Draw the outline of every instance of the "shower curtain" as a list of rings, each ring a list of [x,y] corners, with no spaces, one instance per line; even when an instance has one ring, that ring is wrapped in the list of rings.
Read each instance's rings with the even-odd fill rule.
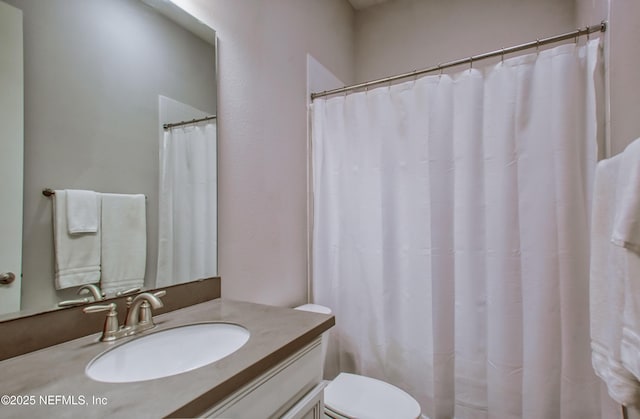
[[[363,92],[314,100],[312,105],[314,218],[313,239],[313,300],[332,308],[337,319],[331,342],[337,367],[327,372],[352,371],[391,382],[414,396],[431,419],[467,418],[583,419],[600,417],[600,384],[593,372],[590,359],[588,294],[590,193],[597,154],[598,131],[596,98],[601,53],[597,39],[583,45],[566,45],[502,61],[482,69],[468,68],[455,75],[435,75]]]
[[[165,130],[160,149],[160,176],[158,265],[156,286],[161,287],[216,275],[217,263],[217,232],[216,127],[215,121],[197,125],[186,125]]]

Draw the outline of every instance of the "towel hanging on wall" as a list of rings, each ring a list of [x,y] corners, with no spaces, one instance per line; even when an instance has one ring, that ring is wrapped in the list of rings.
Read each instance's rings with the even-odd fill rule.
[[[101,268],[100,263],[100,232],[98,228],[95,233],[69,234],[67,211],[67,195],[65,190],[58,190],[53,196],[52,210],[53,214],[53,226],[55,261],[55,289],[61,289],[93,283],[97,283],[100,279]]]
[[[99,213],[98,209],[99,197],[94,191],[84,190],[80,190],[66,189],[66,198],[67,204],[66,209],[67,223],[69,234],[88,233],[97,233],[99,224]]]
[[[627,148],[624,153],[598,163],[595,180],[591,232],[590,304],[592,363],[596,374],[606,383],[609,395],[618,402],[626,406],[640,405],[640,374],[634,375],[628,365],[637,357],[640,345],[634,341],[633,324],[638,322],[625,316],[630,299],[635,297],[630,295],[630,283],[640,275],[640,258],[628,244],[632,244],[638,239],[634,233],[634,217],[630,212],[630,207],[636,206],[639,202],[631,185],[640,181],[638,177],[633,175],[640,158],[640,142]],[[627,362],[623,361],[622,348],[625,340],[624,333],[626,323],[630,324],[628,342],[630,348],[635,347],[635,352],[632,357],[627,357]]]
[[[130,195],[126,194],[102,194],[102,220],[101,224],[102,232],[102,272],[101,287],[103,292],[110,294],[123,289],[143,287],[146,264],[146,215],[145,196],[141,194]]]

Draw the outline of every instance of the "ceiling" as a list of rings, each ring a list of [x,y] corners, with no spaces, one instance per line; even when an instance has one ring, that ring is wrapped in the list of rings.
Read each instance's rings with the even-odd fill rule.
[[[389,0],[349,0],[350,4],[352,5],[354,9],[359,10],[378,4],[385,2]]]

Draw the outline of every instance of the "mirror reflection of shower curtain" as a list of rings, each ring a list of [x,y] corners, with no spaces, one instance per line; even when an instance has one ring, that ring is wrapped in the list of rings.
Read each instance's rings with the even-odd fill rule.
[[[176,127],[165,131],[160,150],[160,176],[158,265],[156,286],[160,287],[215,276],[217,269],[217,232],[216,125],[214,120],[204,124]]]

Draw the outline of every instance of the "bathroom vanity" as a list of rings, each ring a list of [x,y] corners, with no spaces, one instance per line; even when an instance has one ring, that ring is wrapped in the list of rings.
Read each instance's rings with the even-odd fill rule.
[[[289,419],[308,418],[321,418],[323,412],[321,373],[322,357],[320,345],[320,335],[336,323],[333,316],[257,304],[216,299],[154,317],[157,327],[134,337],[121,339],[113,343],[100,342],[98,333],[8,359],[0,362],[1,379],[0,393],[3,397],[0,414],[3,418],[34,417],[219,417],[245,419],[280,417]],[[141,336],[176,327],[205,322],[221,322],[241,325],[250,332],[249,340],[233,353],[215,362],[190,371],[162,378],[126,383],[109,383],[92,380],[85,373],[85,369],[92,360],[107,350]]]

